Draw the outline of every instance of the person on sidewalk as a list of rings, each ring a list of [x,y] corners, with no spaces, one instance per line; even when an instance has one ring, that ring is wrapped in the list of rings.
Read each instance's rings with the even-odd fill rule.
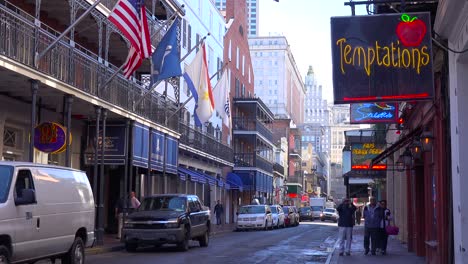
[[[136,197],[136,195],[135,191],[132,191],[130,194],[130,198],[131,212],[132,212],[139,208],[139,207],[141,203],[140,202]]]
[[[368,255],[369,251],[369,243],[370,245],[370,250],[372,255],[376,255],[376,250],[379,246],[380,249],[380,224],[383,217],[383,211],[376,202],[376,197],[370,197],[370,204],[364,208],[365,229],[364,238],[364,243],[365,255]]]
[[[388,240],[388,235],[386,231],[386,227],[389,225],[391,220],[392,220],[392,216],[390,211],[387,207],[387,203],[386,200],[381,200],[379,203],[383,216],[382,214],[382,219],[380,225],[380,246],[381,254],[386,256],[386,252]]]
[[[356,221],[356,225],[360,225],[361,224],[362,210],[361,212],[362,208],[360,207],[358,208],[357,209],[355,215]]]
[[[352,234],[354,223],[354,215],[357,208],[350,202],[349,198],[345,198],[342,203],[338,206],[337,210],[339,215],[338,225],[339,227],[340,251],[339,256],[343,256],[345,252],[345,240],[346,242],[346,255],[349,256],[351,247],[352,239]]]
[[[220,202],[220,200],[218,200],[217,203],[214,208],[214,212],[216,216],[217,224],[217,225],[221,225],[221,217],[224,211],[223,205]]]

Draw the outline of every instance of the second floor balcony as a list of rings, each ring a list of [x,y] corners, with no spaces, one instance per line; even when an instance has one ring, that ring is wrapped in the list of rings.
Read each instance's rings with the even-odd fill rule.
[[[257,154],[251,153],[235,153],[234,156],[234,166],[237,167],[249,167],[262,169],[268,172],[273,172],[273,163],[264,158]]]
[[[233,133],[236,134],[240,133],[245,134],[255,134],[257,133],[262,136],[267,140],[271,142],[273,139],[273,135],[271,130],[262,122],[260,120],[249,117],[233,117],[232,121],[233,127]]]

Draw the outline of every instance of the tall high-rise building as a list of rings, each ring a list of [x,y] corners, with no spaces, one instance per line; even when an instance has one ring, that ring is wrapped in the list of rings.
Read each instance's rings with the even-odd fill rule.
[[[300,125],[302,132],[302,141],[303,153],[307,152],[310,146],[312,149],[312,155],[302,155],[309,158],[310,167],[309,170],[319,177],[323,177],[323,179],[327,179],[329,174],[329,167],[330,161],[329,156],[331,143],[330,124],[330,111],[327,102],[327,100],[323,99],[323,93],[322,86],[317,83],[312,66],[310,65],[305,79],[305,85],[306,91],[304,103],[304,124]],[[328,192],[324,187],[321,192]]]
[[[293,124],[298,125],[304,123],[304,109],[305,87],[301,76],[287,40],[285,36],[268,36],[266,37],[250,37],[248,41],[249,43],[255,78],[255,92],[256,96],[260,97],[277,118],[287,118],[291,119]]]
[[[258,22],[259,20],[259,0],[246,0],[247,18],[246,16],[247,22],[248,36],[258,36],[259,28]],[[226,1],[231,1],[229,0],[215,0],[215,4],[217,8],[221,11],[225,11],[226,9]],[[229,20],[229,18],[226,19]]]

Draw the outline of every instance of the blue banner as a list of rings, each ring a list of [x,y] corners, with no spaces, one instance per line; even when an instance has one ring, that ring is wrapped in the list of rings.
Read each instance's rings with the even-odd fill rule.
[[[121,165],[125,164],[125,155],[126,151],[125,146],[125,139],[126,135],[125,130],[126,124],[117,124],[107,123],[106,126],[106,130],[104,150],[104,164],[109,165]],[[91,124],[88,128],[88,144],[85,155],[86,163],[90,164],[94,163],[94,155],[95,140],[96,126]],[[102,126],[99,132],[99,144],[98,148],[99,152],[98,160],[100,163],[100,153],[102,142]]]
[[[170,136],[167,136],[167,151],[166,156],[167,154],[166,170],[167,172],[175,174],[177,173],[178,161],[178,141],[177,139]]]
[[[163,134],[158,131],[154,131],[154,129],[151,133],[152,140],[151,153],[151,169],[161,171],[163,171],[164,153],[164,146],[165,148],[164,139],[164,134]]]
[[[149,143],[149,127],[139,123],[135,123],[133,127],[133,146],[132,150],[133,160],[133,165],[139,167],[148,168]]]

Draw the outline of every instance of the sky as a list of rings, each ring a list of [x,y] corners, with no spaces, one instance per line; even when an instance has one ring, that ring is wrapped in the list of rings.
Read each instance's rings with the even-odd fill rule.
[[[331,52],[330,18],[333,16],[351,16],[351,8],[344,5],[345,0],[279,0],[279,2],[271,0],[259,0],[259,36],[268,36],[271,34],[279,34],[285,36],[287,39],[299,70],[304,81],[309,65],[313,66],[314,72],[319,85],[323,85],[324,98],[333,103],[332,69]],[[364,6],[356,6],[356,15],[362,15],[367,14]]]

